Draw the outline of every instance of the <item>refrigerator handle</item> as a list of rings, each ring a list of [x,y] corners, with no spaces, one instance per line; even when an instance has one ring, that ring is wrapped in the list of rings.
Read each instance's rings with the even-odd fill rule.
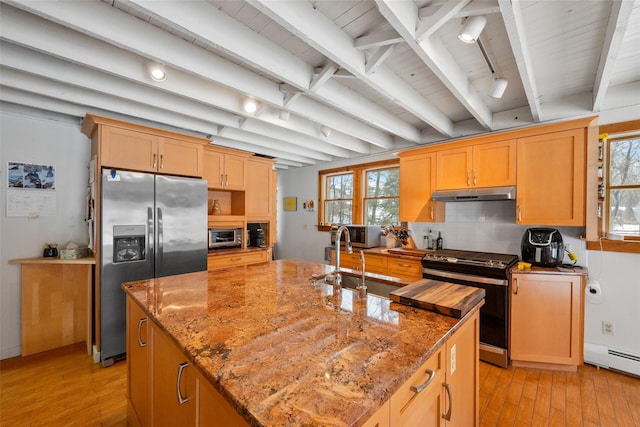
[[[147,228],[148,232],[147,237],[147,246],[149,250],[148,253],[153,254],[154,244],[154,228],[153,211],[153,207],[148,207],[147,210],[148,217],[147,220]]]
[[[158,207],[157,210],[157,220],[158,228],[157,232],[158,240],[157,257],[159,265],[162,265],[163,261],[163,222],[162,209]]]

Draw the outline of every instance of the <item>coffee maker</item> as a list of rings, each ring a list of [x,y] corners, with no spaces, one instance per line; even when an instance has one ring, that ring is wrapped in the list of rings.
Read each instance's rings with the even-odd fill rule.
[[[522,260],[538,266],[549,267],[555,267],[563,263],[564,251],[564,246],[562,237],[560,233],[557,229],[549,228],[530,228],[525,231],[521,243]]]
[[[253,247],[264,247],[264,231],[261,227],[256,229],[251,229],[249,233],[250,241],[249,240],[249,245]]]

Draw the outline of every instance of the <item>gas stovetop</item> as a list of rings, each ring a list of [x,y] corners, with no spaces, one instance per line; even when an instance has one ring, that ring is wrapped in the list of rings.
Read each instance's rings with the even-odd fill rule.
[[[518,255],[493,253],[446,249],[426,254],[422,261],[423,268],[428,268],[460,272],[470,274],[498,276],[506,275],[508,271],[519,259]]]

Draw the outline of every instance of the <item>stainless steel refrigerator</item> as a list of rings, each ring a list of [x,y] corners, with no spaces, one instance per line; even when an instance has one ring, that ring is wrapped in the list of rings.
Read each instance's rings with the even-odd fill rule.
[[[100,261],[100,356],[103,366],[108,366],[126,352],[126,324],[125,295],[121,288],[123,282],[146,279],[206,270],[208,245],[207,236],[207,181],[191,178],[173,177],[103,168],[101,184],[101,238]]]

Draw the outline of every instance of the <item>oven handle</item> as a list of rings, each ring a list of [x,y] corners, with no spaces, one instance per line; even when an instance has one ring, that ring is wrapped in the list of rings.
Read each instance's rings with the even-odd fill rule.
[[[508,286],[508,280],[484,277],[481,276],[457,273],[428,268],[423,268],[423,276],[428,275],[440,277],[444,279],[453,279],[464,280],[470,282],[488,284],[502,286]]]

